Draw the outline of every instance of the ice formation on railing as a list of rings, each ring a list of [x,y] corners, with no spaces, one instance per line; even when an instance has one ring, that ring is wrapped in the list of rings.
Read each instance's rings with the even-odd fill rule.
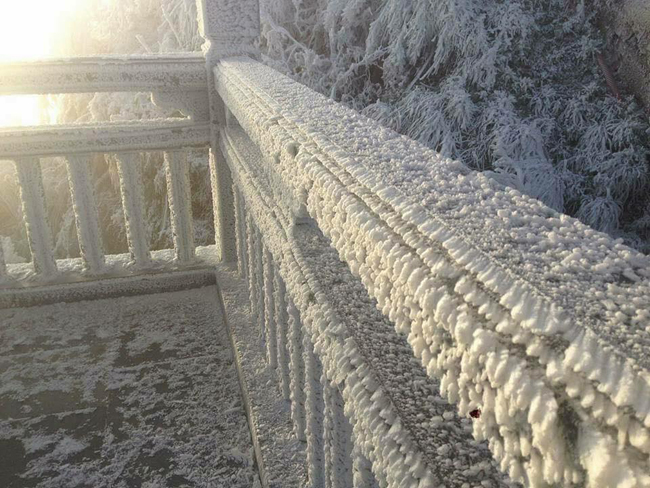
[[[458,406],[461,417],[480,410],[472,425],[476,439],[485,439],[502,470],[527,486],[650,487],[650,354],[650,259],[595,231],[524,196],[377,125],[254,61],[234,58],[217,65],[217,87],[228,108],[263,154],[264,172],[278,176],[289,193],[311,215],[342,258],[400,332],[406,334],[413,351],[432,377],[440,378],[441,391]],[[323,369],[333,376],[349,375],[346,382],[367,384],[368,377],[353,378],[357,369],[346,366],[344,354],[332,363],[326,356],[335,352],[316,344],[323,359]],[[375,421],[351,416],[356,442],[371,432],[379,432],[368,442],[383,447],[380,427],[359,428],[360,423]],[[371,458],[375,473],[404,473],[398,459],[378,457]],[[322,313],[301,316],[308,330],[317,331],[324,325]],[[355,392],[341,391],[347,403],[364,402]],[[257,211],[262,220],[266,212],[281,212],[268,208]],[[396,478],[378,482],[398,486]],[[267,243],[274,240],[265,227]]]
[[[107,271],[93,187],[90,177],[89,154],[106,152],[116,155],[131,263],[141,268],[152,266],[143,195],[144,188],[140,173],[140,152],[163,150],[165,155],[169,205],[177,264],[191,263],[195,253],[191,207],[188,152],[192,148],[208,146],[209,140],[209,124],[172,120],[157,121],[85,126],[68,126],[38,127],[0,130],[0,159],[14,160],[21,194],[24,220],[33,263],[33,273],[18,274],[18,279],[32,278],[51,281],[59,272],[53,253],[53,244],[47,219],[40,165],[40,157],[66,156],[72,203],[75,215],[78,241],[85,270],[96,276]],[[2,272],[9,282],[17,277],[3,267]]]
[[[265,313],[267,292],[280,297],[277,289],[269,290],[264,279],[266,269],[272,268],[275,276],[280,275],[285,283],[287,310],[293,325],[284,329],[290,352],[289,371],[294,429],[307,440],[307,455],[310,486],[349,486],[350,479],[359,487],[390,486],[430,487],[444,484],[459,487],[490,483],[495,487],[509,486],[496,469],[485,447],[471,439],[467,427],[437,393],[438,387],[415,360],[405,340],[395,333],[394,328],[375,308],[361,285],[340,261],[325,239],[314,234],[310,225],[302,225],[302,230],[294,235],[288,212],[291,208],[278,203],[275,194],[283,188],[271,189],[248,139],[237,129],[226,131],[221,144],[233,169],[235,202],[243,195],[245,210],[236,213],[247,218],[246,227],[239,223],[236,227],[247,231],[239,234],[239,249],[248,249],[247,268],[251,292],[251,310],[263,338],[274,335],[280,340],[278,318]],[[345,418],[340,416],[340,408],[326,408],[325,387],[337,389],[343,401]],[[281,388],[287,357],[278,356],[277,371]],[[347,453],[347,462],[337,463],[343,452]],[[353,467],[360,471],[352,475]]]

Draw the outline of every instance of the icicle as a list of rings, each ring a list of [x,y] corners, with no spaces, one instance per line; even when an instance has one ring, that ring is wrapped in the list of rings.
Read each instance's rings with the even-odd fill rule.
[[[303,340],[303,350],[305,366],[305,389],[306,399],[305,403],[306,423],[307,451],[308,473],[310,486],[317,488],[323,487],[325,478],[324,469],[323,430],[323,398],[320,380],[322,373],[322,368],[314,353],[312,344],[306,334]]]

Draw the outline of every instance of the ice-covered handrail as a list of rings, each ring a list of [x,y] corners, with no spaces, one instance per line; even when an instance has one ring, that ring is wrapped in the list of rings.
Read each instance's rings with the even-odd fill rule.
[[[180,53],[179,54],[136,56],[107,56],[85,57],[6,63],[1,64],[0,95],[105,92],[141,92],[207,90],[207,76],[204,56],[200,53]]]
[[[209,123],[196,123],[182,119],[164,119],[163,120],[124,122],[120,123],[63,125],[13,128],[0,128],[0,159],[13,159],[25,157],[44,157],[107,152],[118,152],[160,150],[171,150],[183,148],[201,148],[210,144],[210,130]]]
[[[88,154],[102,152],[159,151],[193,147],[197,148],[206,147],[210,142],[210,127],[208,123],[196,123],[181,119],[167,119],[142,122],[126,122],[107,124],[87,124],[8,128],[0,128],[0,159],[12,159],[26,157],[65,156],[71,154]]]
[[[431,376],[441,379],[441,388],[449,400],[458,404],[461,416],[479,408],[481,416],[473,422],[475,438],[486,439],[501,468],[526,486],[609,486],[613,480],[626,486],[650,486],[649,461],[650,443],[650,258],[531,199],[385,128],[250,59],[236,58],[220,61],[215,70],[218,91],[232,115],[265,157],[261,178],[282,190],[277,192],[277,203],[294,222],[310,215],[396,328],[403,333]]]

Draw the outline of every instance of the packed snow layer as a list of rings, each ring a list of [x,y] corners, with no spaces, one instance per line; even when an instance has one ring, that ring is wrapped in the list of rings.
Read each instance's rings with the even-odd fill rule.
[[[240,58],[222,61],[215,70],[218,91],[243,130],[264,155],[247,176],[258,195],[263,187],[281,197],[266,203],[250,197],[245,202],[257,216],[265,241],[276,258],[288,250],[273,251],[277,237],[291,232],[292,224],[310,215],[398,331],[406,335],[412,349],[431,377],[440,379],[440,389],[464,417],[477,408],[482,415],[472,423],[475,438],[487,440],[493,455],[510,477],[529,486],[603,486],[603,480],[616,479],[620,486],[649,487],[648,457],[650,453],[650,258],[539,203],[393,132],[251,60]],[[376,472],[393,472],[382,459],[369,456]],[[314,332],[322,316],[306,314],[302,320]],[[601,465],[599,453],[607,453],[611,467]],[[237,174],[243,168],[234,167],[234,180],[244,184]],[[298,285],[287,281],[290,292]]]
[[[248,488],[259,486],[249,431],[222,311],[217,304],[217,287],[212,286],[178,292],[0,310],[0,449],[1,455],[0,486],[52,488],[87,486],[100,488],[136,486],[186,486]]]

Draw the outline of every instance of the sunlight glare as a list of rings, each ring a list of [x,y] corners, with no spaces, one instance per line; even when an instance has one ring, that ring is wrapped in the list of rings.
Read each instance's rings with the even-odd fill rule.
[[[51,57],[55,54],[53,50],[56,38],[65,23],[65,19],[83,4],[85,0],[0,0],[0,63]],[[0,126],[14,126],[37,125],[42,122],[40,96],[6,96],[0,98]],[[0,77],[2,69],[0,65]]]

